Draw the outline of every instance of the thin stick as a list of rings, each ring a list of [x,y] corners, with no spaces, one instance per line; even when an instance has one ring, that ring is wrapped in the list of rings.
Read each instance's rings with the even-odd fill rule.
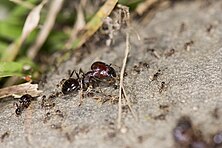
[[[123,60],[123,63],[120,75],[120,84],[119,95],[118,110],[118,114],[117,127],[120,128],[121,128],[121,123],[122,117],[121,113],[122,115],[122,95],[123,81],[124,73],[126,65],[128,55],[129,51],[129,34],[127,31],[126,36],[126,43],[125,56]]]
[[[137,121],[138,121],[138,118],[136,114],[132,108],[131,103],[130,105],[130,100],[126,93],[124,86],[122,86],[123,93],[127,102],[127,104],[132,114]]]
[[[29,58],[34,59],[39,50],[42,46],[46,40],[55,23],[56,18],[58,14],[62,7],[63,1],[65,0],[57,0],[55,1],[51,1],[50,7],[49,9],[45,23],[44,23],[42,28],[39,34],[38,35],[37,39],[34,45],[28,49],[28,53],[27,54]]]

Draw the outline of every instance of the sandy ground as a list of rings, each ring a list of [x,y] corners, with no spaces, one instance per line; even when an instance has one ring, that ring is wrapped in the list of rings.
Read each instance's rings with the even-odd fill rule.
[[[55,107],[49,109],[41,107],[41,97],[31,103],[31,105],[20,117],[16,117],[14,112],[15,108],[12,100],[1,102],[0,117],[0,134],[3,135],[7,132],[6,136],[1,136],[0,147],[64,147],[95,147],[99,148],[110,147],[126,147],[124,148],[143,147],[170,148],[175,147],[172,131],[181,116],[186,115],[190,117],[194,125],[200,129],[204,138],[209,141],[213,133],[222,130],[221,106],[222,88],[222,41],[222,1],[217,1],[210,5],[203,6],[201,2],[190,2],[179,3],[161,12],[158,12],[149,24],[139,25],[135,23],[134,27],[140,34],[141,40],[139,41],[134,33],[131,34],[131,48],[126,69],[127,75],[124,79],[124,84],[127,92],[131,100],[133,108],[139,119],[137,122],[128,109],[123,109],[123,125],[121,130],[117,130],[116,124],[118,109],[115,99],[118,95],[118,91],[111,87],[96,88],[102,93],[95,92],[95,96],[103,101],[107,99],[105,103],[89,97],[85,97],[82,106],[78,106],[79,100],[79,96],[74,94],[66,96],[57,97],[51,102],[55,103]],[[90,66],[94,61],[99,60],[117,65],[113,67],[119,72],[118,66],[121,66],[125,48],[125,41],[116,43],[115,46],[102,48],[95,50],[89,54],[79,63],[77,63],[77,57],[74,57],[62,65],[57,71],[48,74],[46,83],[42,87],[44,93],[47,97],[54,91],[59,90],[56,85],[64,78],[68,78],[68,70],[73,69],[77,70],[81,67],[84,71],[89,70]],[[158,77],[153,77],[160,69]],[[170,56],[172,49],[176,51]],[[161,87],[163,81],[165,83],[164,87]]]

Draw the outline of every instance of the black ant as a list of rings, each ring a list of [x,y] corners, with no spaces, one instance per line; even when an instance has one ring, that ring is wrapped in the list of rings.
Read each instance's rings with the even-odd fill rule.
[[[168,68],[163,68],[165,69],[160,70],[162,69],[158,69],[158,71],[154,74],[152,74],[154,75],[150,77],[150,81],[152,82],[153,81],[158,81],[159,76],[162,75],[163,75],[163,71]]]
[[[62,86],[62,93],[64,94],[68,94],[73,92],[77,92],[80,88],[80,79],[79,74],[78,74],[73,70],[69,77],[69,79],[63,79],[62,82],[63,83]],[[74,73],[74,71],[77,77],[77,79],[73,78],[72,77]]]
[[[158,59],[160,59],[160,56],[155,49],[147,49],[147,51],[150,51],[152,56],[153,56]]]
[[[21,114],[24,109],[24,108],[16,103],[17,104],[15,104],[17,108],[16,108],[15,112],[17,116],[21,115]]]
[[[21,115],[22,111],[27,108],[28,108],[31,102],[31,101],[33,98],[31,95],[27,94],[23,95],[20,99],[19,97],[19,104],[17,103],[15,104],[17,108],[16,109],[15,111],[16,115],[19,115],[17,116]]]
[[[156,81],[158,77],[162,74],[160,69],[152,76],[151,81]]]
[[[61,118],[64,118],[64,115],[61,110],[57,109],[59,110],[55,110],[54,112],[47,112],[45,115],[44,120],[43,118],[43,123],[47,123],[52,117],[56,115],[57,116]]]
[[[171,82],[167,83],[163,81],[163,83],[162,81],[159,89],[159,91],[160,95],[163,91],[166,91],[168,86],[167,85]]]
[[[51,96],[49,96],[47,100],[45,95],[42,96],[41,106],[42,108],[49,109],[53,108],[55,105],[55,103],[51,101],[54,101],[52,99],[54,98]]]

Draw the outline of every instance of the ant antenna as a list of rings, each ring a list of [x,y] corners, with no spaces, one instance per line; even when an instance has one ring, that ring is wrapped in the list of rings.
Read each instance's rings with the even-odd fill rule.
[[[111,67],[111,65],[120,69],[121,67],[115,64],[110,64]]]
[[[78,73],[75,71],[75,73],[78,79],[80,78]]]
[[[80,67],[79,71],[79,75],[81,72],[84,76],[84,73],[82,69]]]

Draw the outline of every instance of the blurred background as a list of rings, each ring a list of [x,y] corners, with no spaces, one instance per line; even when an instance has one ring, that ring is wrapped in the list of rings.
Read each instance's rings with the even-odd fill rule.
[[[117,3],[129,7],[131,18],[136,21],[149,21],[156,12],[171,6],[176,2],[184,1],[182,0],[103,0],[41,0],[1,0],[0,5],[0,88],[30,81],[35,83],[39,81],[47,71],[55,69],[59,66],[61,62],[68,60],[75,51],[91,39],[99,41],[100,45],[111,46],[112,42],[108,39],[114,35],[109,32],[105,31],[110,25],[109,20],[116,21],[109,18],[111,12],[113,13]],[[104,21],[106,21],[106,25],[103,25]],[[114,24],[112,28],[117,27]],[[206,2],[211,2],[206,0]],[[103,45],[103,40],[105,40]]]

